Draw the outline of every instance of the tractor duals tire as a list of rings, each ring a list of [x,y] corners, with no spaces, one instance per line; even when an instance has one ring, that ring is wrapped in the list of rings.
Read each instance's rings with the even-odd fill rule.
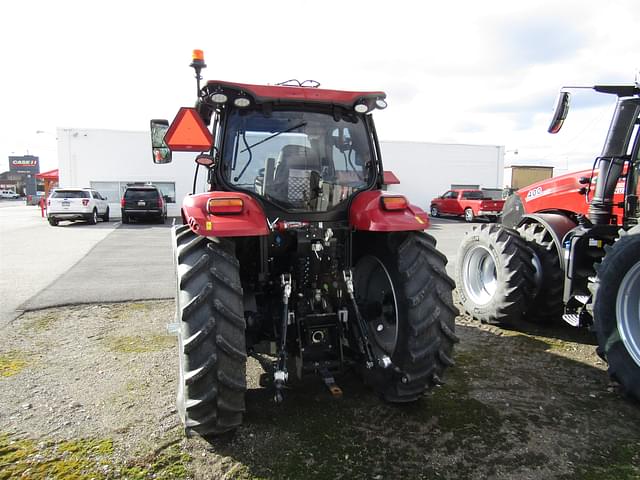
[[[458,340],[455,334],[455,318],[459,313],[453,304],[452,291],[455,285],[446,272],[446,257],[436,249],[435,239],[423,232],[384,234],[363,234],[359,239],[354,250],[361,255],[355,271],[356,294],[365,295],[370,290],[375,297],[376,286],[368,287],[378,277],[388,279],[389,287],[383,307],[387,316],[395,319],[396,331],[384,341],[376,341],[376,336],[383,321],[365,317],[373,336],[374,343],[378,345],[378,354],[388,354],[396,370],[378,368],[362,369],[364,380],[388,402],[403,403],[416,401],[433,387],[443,383],[443,374],[446,368],[455,365],[452,357],[453,346]],[[371,272],[371,267],[363,269],[363,265],[374,265],[375,272]]]
[[[522,320],[533,295],[535,287],[535,269],[532,261],[533,253],[517,233],[496,224],[484,224],[473,228],[462,241],[458,251],[455,273],[460,300],[466,312],[482,323],[516,325]]]
[[[552,236],[545,227],[538,223],[531,223],[517,227],[517,231],[534,253],[535,281],[535,292],[526,313],[526,319],[532,323],[547,324],[561,318],[564,311],[563,293],[564,279],[564,273],[560,264],[560,258],[555,247]]]
[[[246,374],[246,364],[245,323],[238,261],[235,255],[233,242],[222,239],[213,239],[197,235],[184,225],[172,228],[175,264],[177,275],[177,321],[179,325],[179,379],[177,401],[177,409],[187,433],[194,432],[204,437],[230,432],[240,426],[245,408]]]
[[[598,351],[608,363],[608,373],[613,380],[620,384],[622,392],[640,402],[640,307],[638,298],[640,298],[640,227],[636,227],[629,232],[621,231],[619,239],[612,245],[605,247],[605,255],[601,263],[596,265],[597,276],[594,283],[590,284],[593,297],[594,328],[598,339]]]

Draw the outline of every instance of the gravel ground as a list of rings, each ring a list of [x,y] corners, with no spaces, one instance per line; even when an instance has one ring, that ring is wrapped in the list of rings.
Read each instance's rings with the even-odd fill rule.
[[[455,352],[456,366],[447,371],[447,383],[415,404],[402,407],[385,405],[351,373],[336,378],[345,395],[340,401],[331,398],[318,377],[289,389],[283,406],[273,405],[270,392],[257,386],[261,370],[253,360],[248,365],[247,413],[244,424],[236,434],[207,443],[202,438],[184,438],[174,406],[177,363],[176,338],[168,335],[165,326],[173,320],[173,301],[146,302],[65,307],[25,313],[0,334],[0,478],[322,478],[428,478],[611,479],[640,478],[640,406],[621,397],[614,386],[608,383],[605,366],[595,354],[590,334],[562,326],[518,331],[480,325],[461,315],[456,328],[461,340]]]

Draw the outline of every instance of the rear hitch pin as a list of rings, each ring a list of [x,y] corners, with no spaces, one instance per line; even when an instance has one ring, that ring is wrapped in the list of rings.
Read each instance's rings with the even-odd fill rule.
[[[318,368],[318,372],[322,378],[325,384],[334,398],[339,399],[343,397],[343,392],[341,388],[337,385],[333,376],[326,367]]]

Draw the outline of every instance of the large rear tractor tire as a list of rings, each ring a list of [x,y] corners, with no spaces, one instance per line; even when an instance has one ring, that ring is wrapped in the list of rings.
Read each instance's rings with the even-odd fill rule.
[[[441,383],[444,371],[455,363],[452,358],[453,345],[459,340],[455,334],[455,318],[459,312],[453,305],[452,292],[455,285],[446,272],[446,257],[437,250],[435,239],[424,232],[385,234],[368,234],[360,238],[354,250],[360,254],[355,270],[355,290],[357,299],[371,335],[371,341],[377,356],[388,355],[394,365],[402,373],[376,368],[370,370],[363,368],[365,382],[369,384],[387,401],[395,403],[411,402],[417,400],[428,390]]]
[[[599,350],[604,356],[609,365],[608,372],[611,378],[619,383],[626,394],[640,401],[640,227],[636,227],[628,232],[622,231],[619,239],[611,246],[605,247],[606,253],[601,263],[596,266],[597,275],[596,280],[591,286],[594,297],[594,323],[599,345]]]
[[[468,232],[459,247],[455,272],[457,286],[461,302],[466,312],[483,323],[500,324],[515,324],[521,320],[529,305],[535,287],[535,272],[532,252],[518,234],[499,225],[493,224],[483,224]]]
[[[560,258],[554,245],[553,239],[549,231],[539,223],[530,223],[517,228],[520,235],[526,242],[533,252],[533,261],[535,269],[535,295],[528,308],[526,314],[527,319],[533,323],[547,324],[561,317],[564,310],[563,295],[564,273],[560,265]]]
[[[242,423],[242,413],[245,409],[246,365],[245,323],[238,261],[235,255],[233,242],[222,239],[211,239],[194,234],[187,225],[172,228],[175,262],[177,274],[177,320],[179,324],[179,380],[177,400],[177,409],[187,432],[194,431],[202,436],[217,435],[236,429]]]

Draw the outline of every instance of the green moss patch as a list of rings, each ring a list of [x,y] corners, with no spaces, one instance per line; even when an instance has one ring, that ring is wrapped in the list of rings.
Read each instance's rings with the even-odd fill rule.
[[[44,311],[33,312],[25,325],[25,329],[30,330],[36,332],[40,332],[45,331],[51,328],[56,321],[60,320],[60,314],[58,310],[42,310]]]
[[[146,337],[140,336],[130,336],[108,337],[104,340],[111,351],[119,353],[140,353],[160,351],[174,346],[176,342],[174,336],[162,335],[151,335]]]
[[[114,452],[113,442],[109,439],[89,439],[58,442],[37,443],[28,439],[12,439],[6,435],[0,435],[0,480],[7,480],[15,478],[29,478],[34,479],[61,478],[79,480],[116,478],[139,479],[167,479],[184,478],[188,476],[188,466],[191,459],[177,444],[160,452],[154,452],[130,461],[123,465],[117,464],[110,458]]]
[[[632,441],[627,443],[624,442],[609,448],[602,449],[600,448],[590,453],[587,461],[582,465],[577,468],[573,475],[564,477],[567,480],[571,479],[590,480],[636,480],[640,479],[640,441]]]
[[[25,368],[28,364],[22,353],[13,351],[15,352],[0,353],[0,377],[9,377],[17,374]]]

